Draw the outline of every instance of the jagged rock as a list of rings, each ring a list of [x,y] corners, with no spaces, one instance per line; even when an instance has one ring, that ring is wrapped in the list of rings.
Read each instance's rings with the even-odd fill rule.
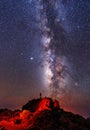
[[[34,112],[38,110],[38,111],[47,110],[45,109],[50,110],[51,110],[55,108],[60,108],[59,102],[56,100],[54,101],[50,98],[48,98],[44,97],[46,98],[34,99],[30,101],[22,107],[22,110],[31,110],[29,111]]]
[[[0,118],[2,118],[2,120],[0,120],[0,130],[4,129],[3,128],[7,130],[90,130],[90,118],[86,119],[79,115],[71,113],[72,112],[67,112],[60,108],[59,102],[56,100],[54,101],[50,98],[41,98],[37,99],[34,99],[25,104],[22,108],[22,111],[18,110],[13,111],[6,109],[1,109],[0,112]],[[8,117],[8,121],[7,118],[3,118],[3,116],[6,117]]]
[[[38,105],[41,100],[42,99],[34,99],[25,104],[22,108],[22,110],[30,110],[31,112],[35,112],[37,109]]]

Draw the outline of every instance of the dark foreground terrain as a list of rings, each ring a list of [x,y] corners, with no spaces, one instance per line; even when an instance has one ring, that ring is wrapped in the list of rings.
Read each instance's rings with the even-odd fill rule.
[[[0,130],[90,130],[90,118],[86,119],[79,115],[76,115],[70,112],[67,112],[60,108],[59,104],[57,100],[54,101],[50,98],[41,98],[37,99],[34,99],[30,101],[22,107],[22,110],[17,110],[13,111],[6,109],[0,109]]]

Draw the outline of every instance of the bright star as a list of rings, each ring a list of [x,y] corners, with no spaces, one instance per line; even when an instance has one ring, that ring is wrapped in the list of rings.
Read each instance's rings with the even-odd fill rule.
[[[30,57],[30,60],[34,60],[34,57]]]

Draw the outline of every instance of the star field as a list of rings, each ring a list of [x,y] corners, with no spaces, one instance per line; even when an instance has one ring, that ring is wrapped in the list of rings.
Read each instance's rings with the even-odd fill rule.
[[[42,7],[40,1],[22,0],[18,1],[18,0],[4,0],[0,2],[0,103],[1,101],[0,107],[7,107],[14,108],[20,105],[24,102],[30,98],[37,97],[41,91],[43,94],[43,96],[47,96],[48,86],[46,87],[44,83],[46,81],[44,75],[44,70],[43,63],[45,60],[47,52],[45,46],[43,47],[42,40],[42,36],[44,32],[42,26],[44,21],[42,16],[40,11]],[[89,110],[90,108],[89,101],[90,103],[90,28],[90,4],[89,0],[56,0],[54,3],[51,9],[47,11],[47,17],[48,21],[47,25],[51,32],[50,37],[48,43],[53,42],[52,48],[50,48],[51,52],[54,52],[53,55],[63,61],[63,62],[68,69],[67,72],[68,74],[64,73],[67,75],[66,81],[68,78],[67,86],[63,90],[64,95],[63,97],[65,100],[61,105],[65,107],[66,103],[67,107],[71,107],[73,111],[75,105],[76,110],[86,116],[90,114]],[[51,63],[55,64],[53,57]],[[68,98],[70,101],[68,104],[67,101]],[[54,51],[51,49],[54,48]],[[42,14],[44,14],[43,10]],[[42,24],[41,22],[42,19]],[[53,36],[52,34],[53,31]],[[83,106],[83,111],[82,109]]]

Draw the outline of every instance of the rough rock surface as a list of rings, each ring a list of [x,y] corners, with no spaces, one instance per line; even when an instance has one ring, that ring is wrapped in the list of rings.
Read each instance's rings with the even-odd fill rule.
[[[50,98],[41,98],[37,99],[34,99],[30,101],[23,106],[21,111],[19,110],[12,111],[7,109],[0,109],[0,130],[90,130],[90,118],[86,119],[79,115],[76,115],[70,112],[67,112],[60,108],[59,102],[56,100],[54,101]]]

